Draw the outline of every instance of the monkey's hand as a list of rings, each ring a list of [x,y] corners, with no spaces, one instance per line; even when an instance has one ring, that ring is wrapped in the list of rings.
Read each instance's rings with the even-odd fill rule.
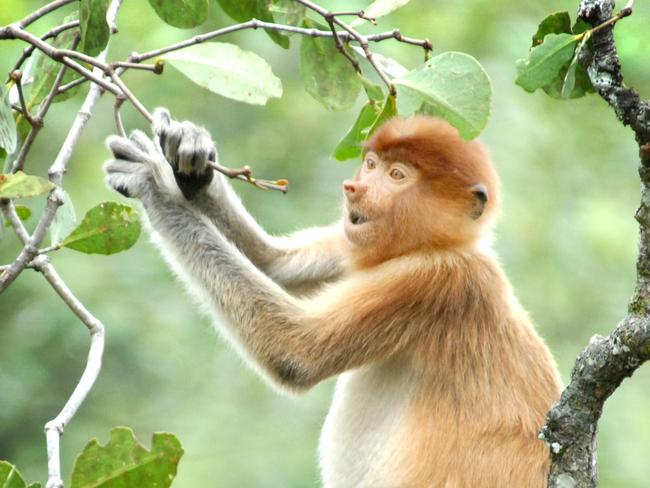
[[[112,136],[107,139],[107,144],[115,159],[105,163],[104,168],[107,185],[128,198],[138,198],[142,200],[153,194],[163,194],[181,199],[183,198],[174,181],[174,177],[171,167],[167,162],[159,147],[141,131],[136,130],[132,132],[129,138],[117,136]]]
[[[205,129],[187,121],[179,122],[172,120],[168,111],[163,108],[157,108],[154,112],[153,130],[158,139],[164,156],[171,165],[176,182],[186,200],[191,200],[203,189],[211,183],[215,172],[208,164],[209,160],[216,161],[217,154],[215,145],[209,134]]]

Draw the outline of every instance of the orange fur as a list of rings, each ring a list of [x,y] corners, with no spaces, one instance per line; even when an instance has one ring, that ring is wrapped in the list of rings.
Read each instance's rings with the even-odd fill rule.
[[[312,340],[299,340],[294,349],[306,358],[323,358],[314,382],[335,373],[370,364],[374,367],[354,373],[363,377],[356,388],[367,392],[358,402],[381,401],[382,379],[388,373],[375,373],[385,366],[409,385],[405,401],[376,456],[375,473],[359,486],[443,488],[488,487],[545,487],[549,461],[548,449],[536,437],[548,409],[559,397],[560,385],[553,359],[514,296],[496,260],[480,249],[479,240],[488,233],[499,207],[499,181],[484,149],[478,142],[463,142],[455,129],[440,119],[416,117],[389,121],[367,142],[366,153],[375,152],[388,169],[393,161],[405,162],[417,168],[419,180],[404,192],[372,194],[372,181],[361,199],[354,195],[354,206],[370,212],[376,205],[389,209],[388,224],[368,231],[370,238],[354,237],[363,241],[363,247],[351,245],[350,251],[356,269],[348,278],[305,303],[310,327],[303,332]],[[467,189],[479,182],[487,188],[489,199],[479,220],[468,218],[474,195]],[[358,192],[365,179],[359,174],[347,185]],[[346,404],[338,415],[343,417],[364,406]],[[379,383],[376,391],[366,385]],[[360,410],[358,422],[366,415]]]

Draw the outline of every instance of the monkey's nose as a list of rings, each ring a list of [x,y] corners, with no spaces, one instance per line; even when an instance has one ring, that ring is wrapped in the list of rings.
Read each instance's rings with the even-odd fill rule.
[[[357,198],[363,195],[367,190],[367,185],[364,184],[358,181],[348,180],[343,181],[343,188],[345,195],[349,198]]]

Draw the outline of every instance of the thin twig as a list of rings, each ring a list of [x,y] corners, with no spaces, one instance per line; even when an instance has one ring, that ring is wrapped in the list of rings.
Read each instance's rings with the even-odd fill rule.
[[[21,20],[17,24],[20,29],[24,29],[31,24],[51,12],[61,7],[74,2],[77,0],[56,0],[42,7]]]
[[[36,123],[34,119],[31,115],[25,101],[23,89],[22,84],[22,72],[16,70],[11,73],[10,77],[15,83],[16,88],[18,92],[20,105],[22,114],[32,127],[36,125]]]
[[[80,77],[64,85],[60,86],[57,92],[59,95],[68,91],[90,80],[86,79],[88,78]]]
[[[250,29],[260,29],[271,30],[294,33],[310,37],[318,37],[333,38],[333,33],[330,31],[326,31],[314,28],[304,28],[266,22],[255,19],[252,20],[220,29],[196,36],[168,46],[143,53],[133,53],[129,58],[129,62],[138,63],[174,51],[197,44],[238,31]],[[418,46],[427,49],[431,49],[431,45],[430,41],[426,39],[422,40],[402,36],[398,28],[394,30],[367,36],[366,39],[369,42],[381,42],[389,39],[393,39],[404,43]],[[339,38],[345,42],[351,42],[358,41],[348,31],[338,32]]]
[[[54,99],[58,94],[58,90],[67,70],[67,65],[62,65],[47,96],[41,103],[36,116],[32,118],[31,128],[15,160],[11,166],[11,172],[14,173],[23,169],[27,157],[36,137],[44,125],[44,119]],[[80,43],[80,36],[76,35],[72,44],[73,50]]]
[[[114,118],[117,132],[121,137],[126,137],[126,131],[123,124],[121,119],[120,110],[122,105],[126,99],[123,97],[116,97],[114,107]]]
[[[130,90],[124,83],[119,76],[115,71],[111,71],[109,74],[115,85],[119,87],[124,97],[130,101],[135,107],[149,122],[149,123],[153,122],[153,116],[139,100]]]
[[[361,70],[359,64],[354,55],[348,52],[345,48],[339,36],[334,23],[334,13],[325,18],[326,21],[333,35],[333,39],[334,39],[337,50],[350,62],[354,69],[357,73],[361,74]]]
[[[62,244],[58,243],[56,244],[39,249],[38,254],[41,255],[50,253],[58,250],[61,249],[61,245]]]
[[[376,25],[376,18],[367,16],[363,10],[358,11],[348,11],[336,12],[332,12],[332,15],[337,17],[342,16],[353,16],[358,17],[369,22],[374,25]]]
[[[79,26],[81,21],[76,20],[60,25],[52,29],[39,38],[44,41],[57,36],[61,33],[65,31]],[[23,63],[31,56],[36,49],[35,45],[30,45],[24,49],[20,57],[15,64],[10,73],[21,68]]]
[[[225,167],[214,161],[209,160],[208,165],[217,171],[232,179],[236,179],[247,182],[261,189],[268,190],[277,190],[287,194],[289,182],[286,179],[274,180],[257,179],[253,177],[251,168],[247,166],[237,169]]]
[[[114,62],[116,63],[111,63],[110,67],[116,68],[120,68],[141,70],[150,71],[156,74],[162,74],[164,65],[162,63],[150,64],[141,64],[130,62]]]
[[[14,205],[12,201],[8,199],[0,199],[0,210],[5,218],[9,221],[14,231],[23,243],[26,244],[29,242],[30,236],[22,223],[17,213]],[[3,266],[2,272],[10,267],[11,265]]]

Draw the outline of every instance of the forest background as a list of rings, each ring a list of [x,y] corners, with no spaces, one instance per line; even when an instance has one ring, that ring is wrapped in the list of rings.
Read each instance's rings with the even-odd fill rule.
[[[575,10],[577,2],[544,0],[524,3],[507,0],[415,0],[378,22],[377,32],[397,27],[412,37],[431,39],[435,54],[450,50],[466,52],[479,59],[493,82],[492,115],[480,139],[488,145],[502,179],[504,207],[494,246],[517,294],[556,357],[565,383],[576,356],[593,334],[608,334],[623,316],[633,290],[638,226],[632,217],[638,204],[637,148],[631,131],[620,124],[609,107],[595,96],[560,102],[539,91],[530,95],[514,84],[516,59],[525,57],[539,19],[555,10]],[[79,298],[108,328],[103,370],[91,394],[67,430],[62,448],[64,479],[69,477],[72,459],[92,436],[106,441],[110,427],[127,424],[146,442],[154,431],[174,431],[186,449],[174,487],[217,486],[318,487],[317,437],[330,401],[334,381],[325,382],[301,397],[280,396],[262,383],[220,339],[147,240],[142,238],[130,251],[112,256],[87,256],[65,249],[51,256],[64,279]],[[271,233],[285,233],[308,226],[329,224],[339,217],[342,179],[353,173],[356,162],[337,163],[329,155],[354,120],[364,100],[345,112],[328,112],[305,92],[300,79],[295,41],[289,53],[270,42],[262,31],[245,31],[222,38],[264,56],[284,83],[284,95],[260,107],[233,102],[197,87],[171,68],[160,79],[139,71],[127,74],[129,86],[147,107],[167,106],[175,117],[206,125],[217,142],[222,162],[232,167],[250,163],[259,177],[290,179],[290,193],[264,192],[238,182],[232,183],[250,210]],[[43,426],[67,399],[85,364],[89,338],[76,319],[38,274],[27,270],[0,298],[0,458],[15,462],[27,479],[46,479]],[[650,472],[647,454],[650,450],[650,368],[643,367],[607,401],[599,429],[599,464],[601,487],[646,487]],[[70,162],[66,185],[79,215],[103,200],[117,198],[104,187],[101,164],[109,157],[103,141],[114,129],[111,100],[107,96],[96,110]],[[120,60],[134,50],[144,51],[190,37],[192,31],[176,29],[160,22],[147,2],[125,1],[119,14],[120,33],[111,42],[111,55]],[[648,60],[650,5],[639,1],[633,15],[616,26],[615,36],[626,82],[635,87],[643,98],[650,98],[650,64]],[[53,105],[47,123],[30,156],[30,174],[45,173],[78,108],[80,94],[74,100]],[[0,0],[0,26],[20,18],[42,5],[34,0]],[[413,69],[422,59],[400,43],[383,43],[375,48]],[[0,72],[8,71],[24,46],[15,41],[0,44]],[[0,243],[0,263],[11,262],[18,247],[17,238],[8,232]],[[126,129],[146,128],[140,115],[129,105],[122,110]],[[210,29],[233,22],[211,1]],[[329,8],[361,9],[369,2],[353,0],[323,2]],[[45,20],[36,25],[35,32],[46,32],[52,25]]]

